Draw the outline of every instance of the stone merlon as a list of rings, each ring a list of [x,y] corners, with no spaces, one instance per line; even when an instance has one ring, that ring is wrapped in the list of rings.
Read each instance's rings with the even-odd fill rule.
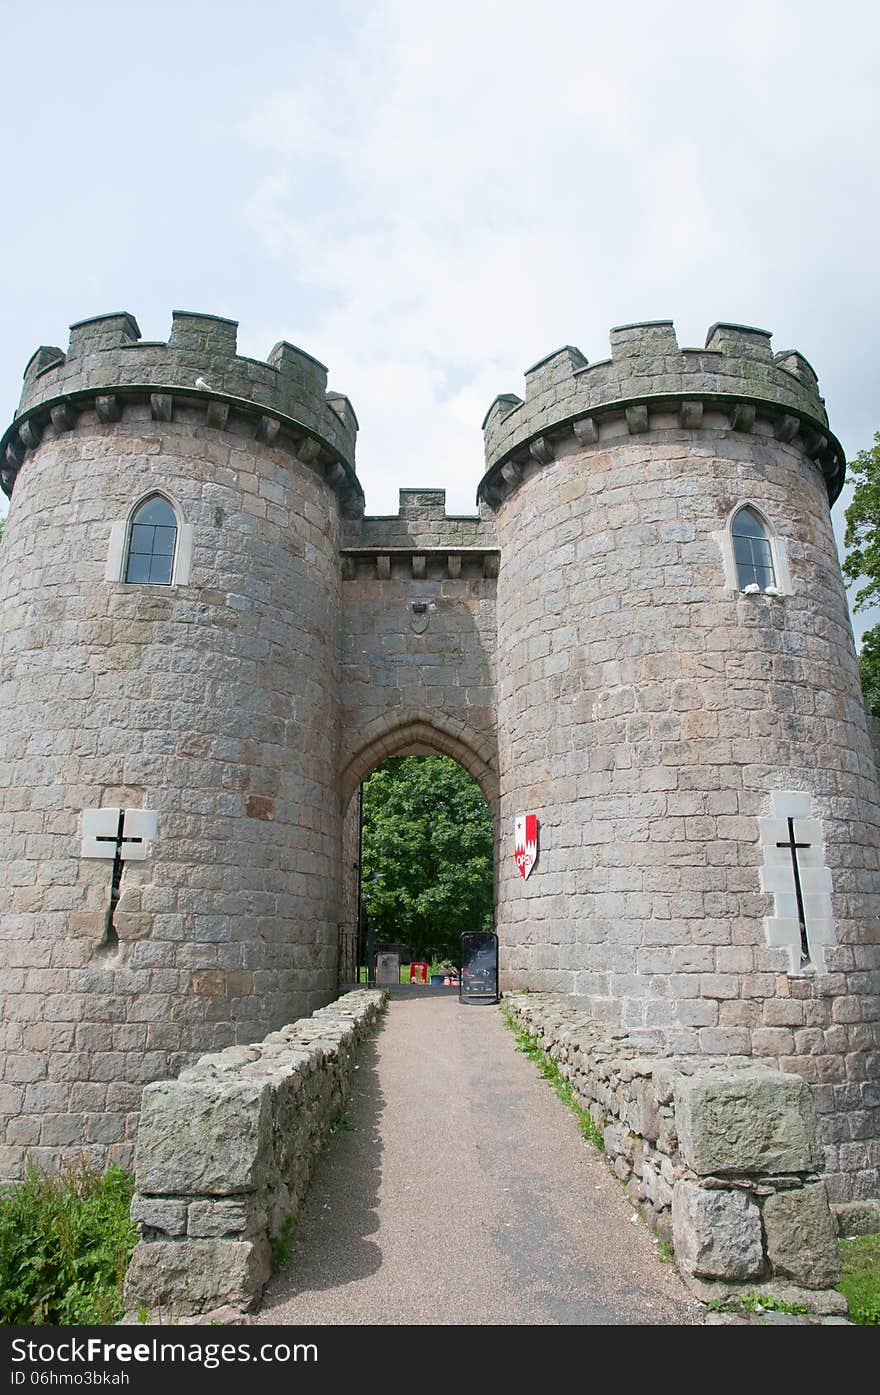
[[[40,346],[27,365],[17,419],[32,414],[43,404],[53,404],[72,395],[147,387],[177,388],[190,397],[230,398],[276,414],[299,424],[353,471],[357,422],[352,405],[342,393],[327,391],[327,368],[310,355],[286,341],[274,345],[265,362],[237,354],[237,321],[206,314],[175,310],[168,342],[143,341],[136,319],[123,310],[89,318],[71,325],[67,354],[52,346]]]
[[[497,396],[483,422],[487,470],[477,497],[496,504],[510,478],[500,476],[507,463],[547,462],[553,459],[553,436],[575,431],[580,441],[598,440],[598,420],[625,411],[630,432],[648,430],[652,415],[679,410],[686,404],[680,424],[688,427],[695,422],[693,403],[726,412],[732,430],[752,430],[756,415],[777,423],[779,439],[791,440],[800,431],[802,447],[822,468],[832,501],[841,487],[845,465],[842,449],[827,430],[827,417],[814,372],[807,360],[795,349],[773,354],[768,331],[736,324],[718,323],[709,328],[704,348],[679,348],[672,321],[653,321],[616,327],[610,331],[611,358],[590,364],[578,349],[567,345],[537,362],[525,375],[525,399],[509,393]],[[576,429],[586,418],[592,423],[587,433]]]

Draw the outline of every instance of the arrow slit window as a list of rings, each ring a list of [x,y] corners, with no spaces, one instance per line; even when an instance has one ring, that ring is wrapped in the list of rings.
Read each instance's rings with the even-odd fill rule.
[[[744,507],[737,512],[732,520],[731,531],[738,588],[743,592],[749,587],[755,587],[762,592],[777,586],[777,580],[771,540],[768,528],[757,512],[752,507]]]
[[[170,503],[160,495],[156,494],[144,500],[136,509],[131,518],[127,545],[124,578],[125,582],[171,585],[172,581],[178,532],[177,516]]]

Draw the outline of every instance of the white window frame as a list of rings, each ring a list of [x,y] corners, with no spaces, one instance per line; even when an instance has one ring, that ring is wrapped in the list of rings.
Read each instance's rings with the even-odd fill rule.
[[[732,529],[735,518],[744,509],[748,509],[758,516],[765,528],[770,548],[776,580],[775,584],[780,594],[789,595],[793,593],[786,540],[778,534],[764,510],[752,500],[747,499],[738,503],[729,515],[724,528],[711,534],[721,550],[725,581],[725,589],[743,594],[739,581],[735,556]],[[767,596],[767,591],[754,593]],[[772,592],[769,598],[773,599]]]
[[[131,506],[125,519],[111,524],[105,580],[133,586],[148,586],[165,590],[188,584],[191,576],[193,544],[193,526],[184,522],[179,504],[166,490],[154,487],[137,498]],[[142,504],[154,497],[162,498],[174,512],[177,529],[177,535],[170,583],[140,582],[126,582],[125,578],[133,517]]]

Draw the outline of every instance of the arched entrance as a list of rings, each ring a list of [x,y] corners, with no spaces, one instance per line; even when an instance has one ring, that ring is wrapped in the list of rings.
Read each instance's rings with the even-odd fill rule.
[[[373,938],[368,933],[361,883],[364,871],[364,785],[371,775],[394,757],[447,757],[472,778],[464,783],[473,790],[481,808],[488,812],[492,827],[491,872],[493,899],[497,878],[497,836],[498,780],[493,752],[462,724],[435,717],[428,721],[421,713],[400,718],[391,725],[384,723],[359,744],[355,753],[346,763],[339,783],[343,817],[343,883],[339,946],[339,982],[344,985],[358,980],[361,965],[372,964]],[[401,929],[402,940],[417,938],[423,951],[432,938],[411,928],[408,933]],[[438,762],[438,773],[445,763]]]

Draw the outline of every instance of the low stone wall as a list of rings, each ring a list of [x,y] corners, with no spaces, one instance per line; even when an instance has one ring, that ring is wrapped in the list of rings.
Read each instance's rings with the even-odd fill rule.
[[[271,1271],[272,1241],[283,1236],[307,1189],[316,1158],[346,1100],[358,1045],[376,1020],[388,995],[367,989],[349,992],[333,1003],[251,1045],[235,1046],[204,1056],[175,1080],[153,1082],[144,1088],[135,1159],[136,1187],[131,1214],[142,1236],[133,1253],[125,1285],[126,1309],[182,1315],[204,1313],[221,1307],[245,1310],[256,1302]]]
[[[819,1158],[811,1093],[800,1077],[754,1065],[750,1058],[656,1058],[645,1054],[623,1031],[610,1030],[573,1005],[571,999],[551,994],[507,994],[504,1001],[509,1013],[557,1063],[577,1100],[601,1130],[608,1159],[633,1204],[656,1234],[674,1246],[678,1267],[690,1289],[707,1302],[746,1291],[765,1292],[818,1313],[846,1313],[846,1302],[833,1288],[839,1276],[836,1234],[825,1185],[816,1170]]]

